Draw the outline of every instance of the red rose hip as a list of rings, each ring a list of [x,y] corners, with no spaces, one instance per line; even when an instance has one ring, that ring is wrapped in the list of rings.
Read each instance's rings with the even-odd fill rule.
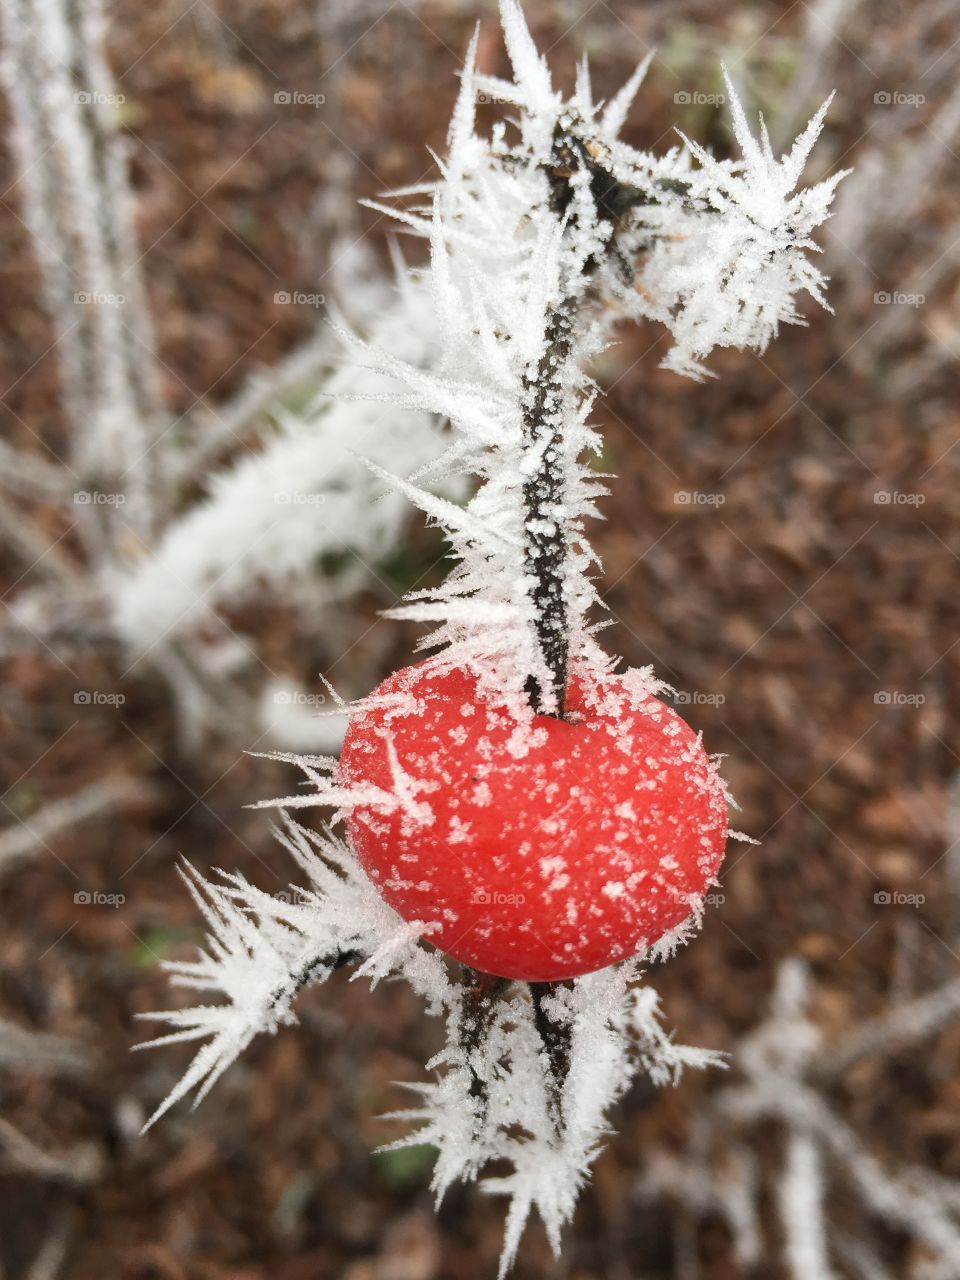
[[[726,798],[719,776],[690,727],[670,708],[646,691],[638,674],[573,676],[568,693],[566,720],[540,716],[521,722],[506,708],[480,699],[472,673],[424,663],[390,675],[349,723],[340,763],[340,781],[347,786],[371,785],[404,798],[387,812],[383,805],[360,803],[347,815],[348,830],[361,864],[386,901],[404,918],[440,925],[425,936],[441,950],[484,972],[515,979],[559,980],[591,972],[644,950],[692,914],[720,867],[727,834]]]

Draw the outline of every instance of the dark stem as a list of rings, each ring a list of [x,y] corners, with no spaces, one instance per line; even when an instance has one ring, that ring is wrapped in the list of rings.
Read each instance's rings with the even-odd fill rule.
[[[460,1038],[470,1075],[470,1096],[478,1100],[482,1112],[486,1109],[487,1099],[486,1085],[482,1077],[478,1074],[472,1061],[474,1053],[481,1049],[497,1010],[499,998],[510,984],[510,980],[475,970],[465,965],[461,965],[461,983],[463,990],[462,1018],[460,1032]]]
[[[561,1134],[563,1126],[562,1094],[569,1068],[569,1029],[564,1025],[559,1025],[550,1018],[544,1005],[544,998],[553,994],[558,984],[549,982],[530,982],[529,987],[533,1004],[535,1025],[547,1056],[548,1070],[547,1090],[548,1104],[555,1130]]]
[[[296,975],[293,992],[288,995],[290,999],[314,981],[318,975],[328,970],[332,972],[351,964],[361,961],[364,957],[359,951],[345,951],[317,957],[307,962]],[[279,986],[271,993],[270,1002],[273,1007],[288,994],[285,986]]]
[[[461,964],[461,981],[463,996],[460,1032],[460,1042],[470,1075],[469,1095],[478,1101],[481,1121],[488,1103],[486,1082],[474,1063],[474,1055],[482,1049],[497,1014],[500,998],[511,985],[511,980],[476,970]],[[529,982],[528,986],[533,1006],[535,1026],[546,1056],[547,1106],[556,1134],[562,1134],[564,1122],[562,1096],[570,1064],[570,1035],[568,1026],[553,1021],[544,1004],[545,999],[554,993],[560,984],[553,982]]]
[[[548,314],[544,350],[536,365],[526,374],[523,407],[523,448],[533,465],[522,486],[525,528],[524,567],[531,582],[530,595],[534,609],[534,627],[543,662],[549,674],[549,683],[530,672],[525,687],[534,712],[564,718],[569,642],[569,613],[566,595],[566,564],[568,549],[564,516],[564,467],[563,462],[564,372],[571,355],[575,302],[566,297]]]

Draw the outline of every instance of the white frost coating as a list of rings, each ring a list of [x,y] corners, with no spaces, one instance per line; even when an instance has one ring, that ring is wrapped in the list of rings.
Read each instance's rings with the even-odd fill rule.
[[[960,1274],[960,1182],[912,1165],[892,1165],[877,1158],[837,1110],[835,1084],[860,1059],[901,1051],[958,1018],[960,982],[955,979],[932,992],[897,1006],[827,1047],[810,1016],[810,973],[802,960],[790,959],[781,966],[768,1015],[734,1049],[730,1056],[737,1072],[699,1107],[685,1152],[651,1152],[639,1190],[643,1198],[675,1201],[682,1219],[694,1224],[719,1211],[733,1233],[739,1262],[764,1274],[783,1265],[793,1280],[828,1280],[838,1273],[832,1262],[872,1259],[886,1231],[913,1242],[904,1254],[903,1280],[947,1280]],[[768,1148],[771,1132],[782,1136],[783,1165],[772,1187],[760,1174],[763,1166],[750,1149],[756,1141],[758,1153]],[[764,1204],[776,1200],[783,1226],[781,1242],[766,1241],[757,1230]],[[830,1220],[834,1187],[840,1190],[843,1209],[836,1223]],[[856,1264],[858,1273],[879,1280],[885,1271]]]
[[[723,1066],[719,1054],[674,1043],[661,1027],[657,994],[650,988],[636,988],[637,966],[625,963],[575,980],[570,988],[559,988],[549,1000],[551,1021],[570,1028],[568,1071],[557,1101],[551,1094],[551,1075],[544,1069],[543,1048],[527,988],[518,983],[509,999],[503,999],[485,1037],[473,1052],[465,1054],[458,1031],[458,1008],[450,1011],[448,1045],[429,1065],[447,1068],[439,1083],[414,1086],[421,1105],[395,1114],[393,1118],[419,1121],[422,1128],[390,1145],[392,1149],[430,1142],[439,1152],[432,1185],[439,1201],[454,1180],[474,1180],[488,1161],[507,1159],[514,1167],[510,1174],[481,1180],[481,1189],[510,1199],[499,1275],[504,1277],[512,1265],[525,1223],[534,1209],[544,1222],[552,1248],[559,1253],[561,1227],[571,1219],[579,1195],[607,1132],[606,1112],[637,1077],[646,1071],[658,1086],[676,1083],[684,1067]],[[486,1107],[479,1106],[471,1084],[477,1078],[485,1085]]]
[[[381,399],[398,384],[381,373],[360,371],[339,361],[320,394],[299,416],[277,411],[277,430],[258,453],[248,453],[211,479],[208,496],[179,518],[133,571],[108,581],[118,628],[134,652],[149,648],[162,636],[169,638],[212,624],[216,606],[243,600],[265,588],[273,593],[308,579],[319,603],[352,593],[368,579],[386,547],[392,547],[409,508],[399,491],[379,497],[380,488],[358,457],[363,454],[404,473],[435,459],[444,447],[443,433],[429,413],[399,412]],[[410,272],[397,289],[381,284],[362,298],[362,323],[369,325],[373,341],[415,365],[430,363],[436,336],[428,284]],[[333,562],[322,575],[315,568],[324,554]]]
[[[629,962],[580,978],[547,999],[550,1022],[570,1030],[566,1078],[560,1083],[544,1067],[544,1049],[528,987],[518,982],[497,1002],[495,1014],[473,1048],[465,1048],[462,1032],[465,996],[463,985],[450,982],[442,955],[419,944],[431,934],[431,922],[406,923],[378,896],[348,847],[330,835],[318,835],[285,818],[277,835],[306,878],[306,887],[271,896],[237,875],[221,873],[219,883],[207,883],[189,866],[184,877],[208,925],[207,945],[196,961],[166,963],[175,983],[222,1001],[141,1016],[167,1022],[174,1030],[139,1047],[204,1040],[183,1078],[157,1108],[149,1125],[194,1089],[199,1102],[255,1036],[297,1022],[292,1002],[303,987],[326,980],[338,959],[358,966],[355,977],[402,977],[427,1003],[429,1012],[447,1018],[447,1046],[427,1066],[441,1071],[436,1082],[407,1085],[418,1097],[418,1105],[388,1117],[420,1125],[386,1149],[429,1143],[439,1149],[432,1185],[439,1200],[455,1180],[475,1180],[489,1161],[507,1159],[514,1172],[481,1182],[483,1190],[510,1198],[500,1276],[508,1272],[530,1211],[539,1212],[555,1251],[607,1131],[606,1112],[638,1076],[646,1073],[658,1087],[676,1083],[683,1069],[723,1065],[719,1054],[678,1044],[662,1029],[657,993],[637,984],[639,966]]]
[[[700,363],[715,346],[749,347],[762,353],[783,323],[803,324],[793,299],[803,290],[829,311],[823,292],[827,279],[805,256],[820,249],[809,236],[826,218],[837,185],[849,171],[841,171],[813,187],[796,190],[803,168],[822,127],[832,96],[819,109],[786,156],[775,157],[761,116],[759,142],[754,138],[732,81],[723,69],[735,137],[743,157],[740,162],[717,161],[697,143],[683,139],[700,168],[689,175],[693,210],[678,213],[677,239],[659,238],[640,281],[655,302],[647,309],[641,294],[637,311],[665,321],[676,343],[663,365],[699,379],[708,372]]]
[[[801,171],[824,121],[826,102],[785,157],[774,158],[762,121],[760,142],[751,135],[738,97],[727,79],[734,132],[744,158],[718,162],[694,142],[659,157],[631,148],[616,137],[642,76],[643,66],[602,113],[593,103],[585,67],[569,100],[555,92],[515,0],[502,0],[501,15],[515,79],[511,84],[476,74],[476,38],[468,50],[440,182],[422,188],[423,203],[394,215],[430,241],[433,301],[441,322],[442,355],[428,371],[352,340],[370,366],[406,385],[406,406],[449,417],[454,429],[448,450],[418,476],[392,482],[446,530],[459,563],[442,586],[409,597],[397,616],[440,624],[424,643],[444,649],[444,659],[457,664],[475,662],[483,681],[523,712],[523,683],[531,673],[544,686],[543,657],[538,648],[527,544],[533,529],[526,516],[524,486],[540,459],[523,435],[530,376],[550,346],[550,326],[561,312],[571,315],[571,348],[550,366],[557,392],[542,421],[558,431],[562,491],[540,531],[558,531],[567,553],[563,573],[570,662],[606,665],[593,640],[586,614],[599,603],[592,579],[598,566],[584,530],[605,488],[587,460],[600,454],[601,442],[587,420],[596,391],[583,367],[609,340],[616,317],[652,317],[668,325],[676,342],[665,364],[696,378],[705,374],[701,361],[715,345],[764,349],[780,323],[802,323],[793,296],[804,289],[823,305],[824,277],[807,261],[811,230],[825,219],[840,174],[814,187],[797,191]],[[413,481],[467,472],[480,481],[477,491],[463,509],[422,489]],[[477,133],[473,106],[478,90],[515,105],[515,126]],[[597,186],[620,193],[614,210],[593,193]],[[570,172],[564,188],[551,175]]]
[[[416,934],[429,930],[426,922],[416,930],[389,908],[366,878],[350,849],[330,835],[319,836],[284,817],[284,825],[275,832],[306,877],[308,888],[275,895],[264,894],[235,873],[221,873],[221,883],[205,882],[189,864],[183,876],[208,926],[207,948],[196,961],[166,963],[175,985],[226,997],[226,1003],[140,1015],[172,1024],[174,1031],[137,1047],[201,1040],[206,1041],[185,1074],[147,1123],[152,1124],[174,1103],[196,1088],[198,1102],[255,1036],[297,1022],[291,1004],[302,986],[327,979],[339,957],[349,956],[368,961],[392,947],[391,964],[398,968],[409,962],[411,980],[420,993],[440,999],[446,980],[439,957],[415,949]],[[423,986],[423,974],[432,974],[429,990]]]
[[[825,1186],[820,1151],[810,1135],[794,1132],[788,1139],[785,1167],[780,1185],[780,1215],[784,1232],[786,1257],[793,1280],[831,1280],[835,1274],[829,1264],[826,1230],[823,1215]]]

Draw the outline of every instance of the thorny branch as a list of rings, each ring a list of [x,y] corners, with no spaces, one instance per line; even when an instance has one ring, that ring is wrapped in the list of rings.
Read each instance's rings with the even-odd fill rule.
[[[475,970],[465,965],[461,965],[461,984],[463,992],[460,1037],[465,1060],[470,1076],[470,1095],[485,1109],[487,1101],[485,1080],[476,1069],[474,1055],[482,1047],[497,1010],[499,998],[511,984],[509,980]]]
[[[566,298],[550,314],[546,330],[544,351],[533,370],[526,376],[523,409],[524,450],[532,464],[523,484],[525,532],[524,562],[531,584],[530,593],[535,613],[535,629],[543,660],[550,674],[550,688],[545,690],[535,674],[528,675],[526,690],[536,713],[563,717],[567,676],[569,622],[566,598],[565,570],[567,553],[563,516],[564,486],[563,448],[564,370],[571,356],[575,302]]]
[[[547,1061],[548,1097],[555,1129],[560,1133],[563,1125],[562,1098],[563,1089],[570,1066],[570,1041],[569,1028],[552,1019],[545,1005],[545,1000],[551,996],[557,984],[546,982],[531,982],[529,988],[533,1004],[535,1025],[543,1046]]]

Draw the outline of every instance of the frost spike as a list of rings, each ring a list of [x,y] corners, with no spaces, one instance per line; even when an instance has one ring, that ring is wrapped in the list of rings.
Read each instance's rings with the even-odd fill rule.
[[[448,131],[448,145],[451,155],[460,154],[466,147],[474,132],[475,118],[475,66],[480,27],[477,22],[469,43],[461,73],[461,85]]]
[[[526,94],[531,107],[537,110],[550,110],[555,104],[550,74],[531,36],[523,13],[517,0],[500,0],[500,13],[505,42],[517,83]]]
[[[794,143],[789,154],[785,159],[784,166],[789,176],[789,186],[785,188],[788,193],[796,186],[815,143],[820,135],[827,112],[835,96],[835,92],[831,92]],[[838,176],[833,181],[840,181]]]
[[[764,167],[764,158],[762,150],[758,145],[747,121],[743,106],[728,71],[726,64],[721,64],[721,70],[729,97],[731,121],[736,140],[749,164],[759,170]]]
[[[603,112],[601,123],[602,131],[607,138],[612,140],[618,136],[626,120],[637,93],[646,75],[655,52],[652,48],[638,65],[630,77],[611,100]]]

